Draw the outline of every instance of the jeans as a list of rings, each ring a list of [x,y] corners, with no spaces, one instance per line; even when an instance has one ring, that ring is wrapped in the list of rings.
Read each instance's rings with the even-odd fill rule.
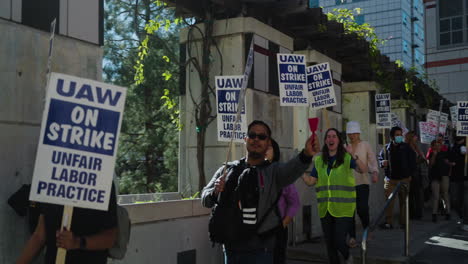
[[[273,252],[268,249],[261,249],[249,251],[239,251],[229,250],[225,249],[224,253],[225,259],[224,263],[227,264],[273,264]]]
[[[364,229],[369,226],[370,219],[369,214],[369,207],[368,203],[369,197],[369,185],[367,184],[363,184],[361,185],[357,185],[356,188],[356,210],[361,222]],[[350,233],[349,233],[351,238],[356,238],[355,217],[353,217],[353,224],[352,224],[350,229]]]
[[[346,242],[346,238],[351,226],[353,223],[352,217],[333,217],[327,212],[325,217],[321,218],[321,222],[325,240],[327,249],[329,264],[339,264],[340,260],[338,255],[338,251],[346,260],[350,257],[349,248]]]
[[[406,213],[405,204],[405,200],[409,190],[402,185],[398,193],[399,207],[400,211],[399,220],[400,225],[405,225],[405,217]],[[410,178],[404,178],[406,179],[397,180],[389,179],[385,179],[384,187],[385,195],[387,199],[396,187],[399,182],[406,183],[409,189]],[[393,212],[395,200],[393,200],[389,205],[385,211],[386,219],[386,223],[393,225]]]

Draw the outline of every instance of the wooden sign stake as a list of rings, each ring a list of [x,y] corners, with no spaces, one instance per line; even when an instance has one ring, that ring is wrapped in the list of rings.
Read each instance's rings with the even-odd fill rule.
[[[73,206],[71,206],[65,205],[63,211],[61,226],[61,228],[62,232],[65,228],[70,231],[71,229],[71,224],[73,213]],[[67,250],[63,248],[58,248],[57,251],[56,262],[54,263],[59,264],[65,264],[66,254],[67,254]]]

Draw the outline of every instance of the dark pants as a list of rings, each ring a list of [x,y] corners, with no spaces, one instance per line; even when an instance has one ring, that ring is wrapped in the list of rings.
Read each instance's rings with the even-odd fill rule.
[[[462,181],[455,181],[450,183],[450,191],[449,189],[450,194],[452,209],[454,209],[457,214],[458,214],[459,218],[463,218],[463,210],[464,190],[464,182]]]
[[[273,263],[273,254],[271,250],[263,249],[247,251],[237,251],[225,250],[224,254],[225,256],[225,264],[269,264]]]
[[[463,196],[464,198],[463,209],[464,207],[463,214],[463,223],[464,225],[468,225],[468,181],[465,181],[464,184],[464,192]]]
[[[356,188],[356,210],[361,222],[364,229],[369,226],[370,219],[369,214],[369,207],[368,203],[369,197],[369,185],[367,184],[363,184],[361,185],[357,185]],[[353,223],[351,226],[350,231],[349,233],[351,238],[356,238],[355,217],[352,218]]]
[[[331,264],[340,264],[338,253],[339,251],[344,258],[344,259],[348,259],[349,255],[349,248],[346,242],[346,237],[353,222],[352,217],[341,217],[337,218],[332,216],[327,212],[326,216],[323,218],[321,218],[321,222],[325,240],[326,244],[329,262]]]
[[[422,175],[420,173],[419,175],[415,175],[411,180],[411,188],[409,192],[409,208],[410,218],[415,219],[421,219],[423,214],[424,202],[423,186],[422,183],[421,179]]]
[[[288,231],[287,226],[286,228],[279,230],[277,234],[275,244],[275,248],[273,253],[274,257],[274,264],[285,264],[286,262],[286,253],[288,238]]]

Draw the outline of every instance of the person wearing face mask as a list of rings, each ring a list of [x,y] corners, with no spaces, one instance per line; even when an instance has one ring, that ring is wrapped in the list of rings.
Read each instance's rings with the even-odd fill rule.
[[[402,134],[402,128],[398,127],[392,127],[390,133],[391,140],[381,151],[378,158],[380,167],[385,169],[384,189],[387,200],[400,181],[407,184],[408,188],[401,188],[398,194],[400,212],[399,217],[400,228],[405,228],[405,211],[406,213],[405,199],[408,194],[410,185],[411,177],[416,167],[416,155],[408,143],[404,143],[404,138]],[[383,229],[393,229],[393,209],[395,200],[394,199],[386,209],[385,214],[386,221],[379,226]]]
[[[346,264],[353,263],[353,259],[349,251],[349,246],[346,241],[347,235],[353,223],[353,219],[356,208],[356,197],[355,178],[353,174],[353,170],[357,170],[361,173],[367,173],[368,169],[367,164],[363,163],[363,158],[354,152],[352,146],[347,144],[346,148],[338,130],[334,128],[329,128],[325,134],[325,144],[322,149],[322,154],[315,158],[314,167],[311,172],[310,176],[304,175],[303,180],[308,185],[315,185],[318,203],[318,208],[327,249],[329,264],[340,264],[338,252],[342,255]]]

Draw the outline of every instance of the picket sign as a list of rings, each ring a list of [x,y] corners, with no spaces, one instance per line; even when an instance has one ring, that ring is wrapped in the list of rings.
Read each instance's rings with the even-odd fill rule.
[[[246,62],[240,91],[239,95],[238,106],[234,125],[240,124],[241,120],[242,109],[244,108],[245,100],[246,90],[248,83],[250,73],[253,66],[254,60],[253,61],[254,55],[254,39],[252,38],[249,49],[249,51]],[[225,165],[223,169],[223,178],[225,178],[227,174],[228,161],[231,159],[232,150],[234,149],[234,137],[231,137],[229,143],[228,150],[226,154],[226,160]],[[234,127],[231,132],[234,133]],[[220,199],[221,195],[217,198]],[[243,118],[243,119],[245,123],[245,118]]]

